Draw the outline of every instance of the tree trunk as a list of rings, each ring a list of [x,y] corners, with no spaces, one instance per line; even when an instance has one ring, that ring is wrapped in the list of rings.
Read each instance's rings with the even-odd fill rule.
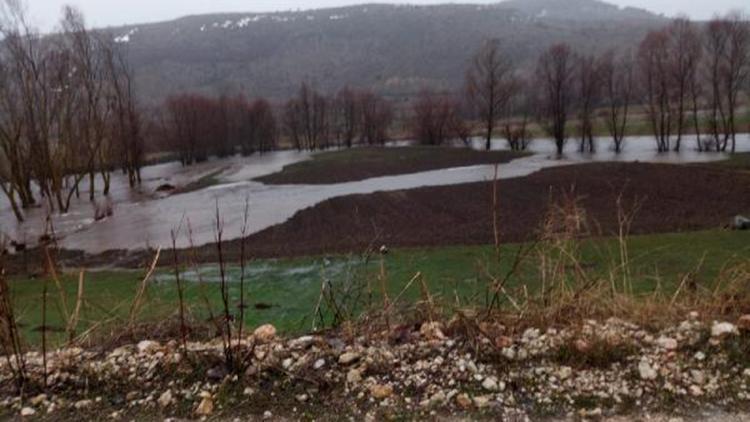
[[[12,210],[18,222],[20,223],[24,222],[24,216],[19,207],[15,197],[15,192],[13,187],[10,183],[7,188],[4,183],[0,183],[0,186],[7,197],[11,205]]]
[[[95,199],[95,174],[93,170],[89,172],[89,200],[93,202]]]

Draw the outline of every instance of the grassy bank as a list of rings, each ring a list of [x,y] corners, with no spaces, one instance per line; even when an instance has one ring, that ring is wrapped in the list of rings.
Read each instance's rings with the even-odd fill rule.
[[[366,303],[371,290],[373,303],[379,303],[381,280],[385,280],[390,298],[400,298],[402,304],[410,304],[422,297],[426,286],[433,300],[461,306],[486,304],[489,285],[493,278],[502,278],[512,269],[520,248],[530,245],[502,245],[498,256],[493,246],[462,246],[425,249],[403,249],[392,251],[381,260],[379,256],[368,259],[356,256],[317,257],[258,261],[251,263],[246,273],[247,323],[252,326],[271,322],[284,332],[291,333],[308,331],[312,328],[314,311],[324,282],[343,296],[348,295],[350,303]],[[704,231],[694,233],[634,236],[627,240],[630,258],[627,265],[635,295],[645,295],[658,290],[669,294],[688,278],[693,286],[710,287],[725,269],[750,259],[749,232]],[[51,341],[63,341],[66,317],[75,306],[79,274],[66,274],[60,282],[64,295],[59,294],[56,284],[50,280],[16,278],[10,281],[17,314],[25,338],[33,345],[41,341],[42,312],[42,293],[46,281],[48,292],[47,326]],[[143,271],[100,271],[86,273],[79,334],[94,326],[121,325],[128,320],[133,300],[140,286]],[[206,299],[215,313],[220,310],[219,273],[217,266],[206,266],[198,269],[182,269],[181,276],[186,282],[185,296],[188,306],[195,317],[204,320],[208,318]],[[175,314],[178,307],[177,290],[173,271],[160,269],[149,282],[143,307],[136,317],[136,321],[156,321]],[[590,279],[607,279],[620,260],[618,239],[581,240],[577,260]],[[541,261],[557,253],[542,255],[538,249],[530,249],[505,287],[514,294],[539,291]],[[231,265],[227,270],[231,307],[235,311],[240,295],[240,269]],[[423,276],[420,282],[409,283],[418,272]]]

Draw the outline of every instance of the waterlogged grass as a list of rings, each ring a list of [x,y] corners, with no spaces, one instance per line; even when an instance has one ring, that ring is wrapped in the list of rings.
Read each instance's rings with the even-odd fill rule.
[[[314,310],[319,300],[321,285],[329,282],[337,289],[353,285],[360,286],[350,290],[350,297],[358,296],[366,302],[368,287],[373,291],[372,301],[380,301],[380,273],[384,268],[390,299],[399,297],[402,303],[412,303],[423,296],[422,283],[407,284],[420,272],[431,296],[437,301],[481,304],[485,302],[489,275],[503,277],[511,268],[520,245],[503,245],[498,256],[492,246],[461,246],[426,249],[405,249],[392,251],[381,260],[380,256],[365,260],[356,256],[339,256],[257,261],[250,263],[246,271],[246,321],[249,326],[270,322],[286,333],[302,332],[312,328]],[[698,285],[711,286],[724,269],[750,260],[750,232],[705,231],[692,233],[639,236],[631,237],[628,242],[630,257],[629,267],[635,294],[647,294],[655,290],[674,291],[687,274]],[[126,321],[143,273],[136,271],[102,271],[86,273],[83,305],[78,333],[103,321]],[[219,286],[221,278],[217,266],[207,266],[199,269],[183,269],[180,276],[185,282],[185,300],[196,318],[208,318],[207,301],[215,314],[221,309]],[[41,308],[44,280],[15,279],[10,281],[17,314],[24,336],[30,344],[39,344],[41,337],[42,315]],[[176,285],[173,270],[164,269],[157,272],[149,284],[139,321],[155,321],[175,314],[178,306]],[[52,343],[64,340],[65,316],[75,307],[78,274],[66,274],[62,279],[64,304],[54,282],[47,280],[48,296],[47,326]],[[591,277],[609,277],[609,270],[619,263],[616,239],[593,239],[581,242],[580,264]],[[539,288],[538,256],[533,252],[527,256],[507,285],[513,290],[525,287],[531,292]],[[230,306],[235,314],[240,298],[240,267],[229,266],[225,275],[229,283]]]
[[[336,183],[359,180],[375,177],[404,174],[455,167],[483,164],[504,163],[523,156],[527,154],[507,151],[476,151],[471,149],[430,146],[412,146],[398,148],[362,147],[324,152],[314,155],[312,159],[285,166],[280,172],[258,178],[257,181],[273,184],[321,184]]]

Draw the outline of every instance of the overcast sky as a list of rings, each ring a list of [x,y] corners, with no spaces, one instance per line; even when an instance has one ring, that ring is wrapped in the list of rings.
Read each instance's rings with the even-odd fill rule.
[[[218,12],[261,12],[296,9],[305,9],[341,6],[362,3],[398,3],[421,4],[449,3],[451,1],[427,0],[397,1],[389,0],[362,1],[352,0],[26,0],[33,22],[44,31],[49,31],[55,27],[61,9],[64,4],[72,4],[78,6],[84,13],[90,25],[103,26],[139,23],[167,20],[191,14]],[[623,6],[635,6],[671,16],[682,13],[687,14],[696,19],[707,19],[717,12],[725,12],[732,9],[746,8],[749,0],[612,0],[610,2]],[[453,3],[496,3],[497,0],[478,0],[472,1],[454,0]]]

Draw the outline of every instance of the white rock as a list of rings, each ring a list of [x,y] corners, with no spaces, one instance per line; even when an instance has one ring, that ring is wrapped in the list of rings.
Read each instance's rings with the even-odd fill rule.
[[[561,380],[565,380],[569,378],[572,374],[572,368],[566,366],[562,367],[561,367],[557,373],[557,377]]]
[[[162,407],[167,407],[172,404],[173,398],[171,391],[172,390],[168,390],[161,394],[158,400],[159,405]]]
[[[678,342],[674,339],[669,337],[663,336],[656,340],[656,342],[657,346],[661,348],[669,351],[676,350],[678,346]]]
[[[489,404],[491,400],[492,399],[488,396],[478,396],[473,398],[474,405],[478,408],[485,408],[490,405]]]
[[[25,407],[21,409],[20,415],[23,417],[28,417],[32,416],[36,414],[36,412],[33,408],[29,407]]]
[[[734,324],[726,322],[714,322],[712,327],[711,332],[712,337],[724,337],[730,335],[734,335],[738,334],[738,329]]]
[[[514,349],[509,347],[502,350],[502,352],[501,352],[503,356],[504,357],[509,360],[513,360],[516,358],[516,354],[514,350]]]
[[[271,419],[273,416],[272,412],[271,412],[267,410],[263,414],[263,419],[268,420],[266,419]]]
[[[315,337],[308,335],[307,336],[303,336],[293,340],[289,342],[289,347],[294,349],[295,348],[305,348],[307,347],[315,341]]]
[[[529,328],[522,335],[523,339],[528,340],[533,340],[539,338],[540,334],[540,330],[535,328]]]
[[[699,397],[703,395],[704,394],[702,389],[699,386],[695,385],[691,385],[689,389],[691,395],[695,397]]]
[[[440,405],[446,402],[447,401],[447,397],[444,391],[441,390],[436,393],[431,397],[429,401],[431,405]]]
[[[268,342],[272,341],[275,337],[277,332],[276,328],[270,324],[265,324],[255,329],[253,334],[255,338],[261,342]]]
[[[393,389],[390,385],[386,385],[375,384],[369,387],[372,397],[378,400],[382,400],[390,397],[393,393]]]
[[[47,395],[45,394],[39,394],[30,400],[29,403],[33,406],[38,406],[40,405],[47,400]]]
[[[482,383],[482,388],[489,391],[498,391],[499,389],[498,383],[495,377],[486,377]]]
[[[705,384],[706,380],[706,377],[704,372],[700,370],[692,370],[690,371],[692,379],[695,383],[701,385]]]
[[[151,353],[155,351],[157,349],[161,347],[159,343],[154,341],[148,340],[143,340],[137,344],[137,348],[139,352],[144,353]]]
[[[644,360],[641,360],[638,366],[638,368],[641,379],[646,380],[655,380],[658,375],[656,370],[652,368],[648,361]]]
[[[347,383],[353,384],[358,382],[362,380],[362,376],[360,371],[356,369],[351,369],[347,374]]]
[[[84,409],[89,407],[92,405],[92,401],[90,400],[82,400],[80,401],[79,401],[74,404],[74,408],[80,410],[80,409]]]
[[[339,363],[343,365],[348,365],[359,359],[360,355],[354,352],[346,352],[339,356]]]
[[[195,413],[200,416],[209,416],[213,413],[214,409],[214,402],[210,396],[205,396],[202,400],[199,405],[196,409]]]
[[[318,359],[314,364],[314,369],[321,369],[325,364],[325,360],[321,358],[322,359]]]

